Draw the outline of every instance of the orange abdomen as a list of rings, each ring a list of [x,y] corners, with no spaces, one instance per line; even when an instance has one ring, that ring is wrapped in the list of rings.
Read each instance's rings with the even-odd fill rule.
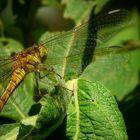
[[[17,69],[13,72],[10,80],[8,85],[6,89],[0,98],[0,112],[3,108],[3,107],[6,103],[8,99],[13,92],[24,78],[25,76],[25,71],[23,69],[19,68]]]

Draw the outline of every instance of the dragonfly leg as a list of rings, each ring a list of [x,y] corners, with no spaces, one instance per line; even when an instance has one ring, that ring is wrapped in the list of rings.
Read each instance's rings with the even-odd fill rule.
[[[61,75],[60,75],[57,73],[55,71],[53,67],[47,67],[43,65],[42,64],[41,69],[42,69],[48,72],[48,73],[42,76],[41,75],[40,73],[39,76],[40,80],[41,79],[51,74],[57,75],[60,79],[62,79]]]
[[[57,74],[51,71],[47,73],[48,74],[43,75],[42,76],[40,72],[38,76],[40,80],[41,79],[42,79],[46,77],[46,76],[50,78],[48,79],[52,79],[50,80],[55,84],[53,85],[58,85],[55,83],[58,83],[58,77],[57,79],[56,75],[60,78]],[[51,76],[50,77],[50,75],[51,75]]]
[[[49,75],[49,73],[42,76],[40,72],[39,74],[39,79],[43,79],[45,77]]]
[[[56,72],[55,72],[54,68],[50,66],[50,67],[47,66],[43,64],[42,64],[40,65],[39,66],[40,73],[39,71],[38,74],[39,79],[45,78],[47,76],[51,75],[51,81],[54,82],[49,84],[53,85],[52,84],[56,87],[62,86],[61,87],[72,92],[74,91],[72,90],[67,88],[59,84],[61,83],[59,81],[63,79],[61,75],[60,75]],[[41,75],[41,71],[47,71],[47,74],[43,75]]]
[[[43,95],[41,91],[40,90],[40,86],[39,81],[47,76],[50,80],[51,78],[51,82],[49,82],[49,79],[47,82],[48,84],[56,86],[57,84],[58,86],[58,80],[56,76],[56,75],[60,77],[60,75],[55,73],[54,69],[52,68],[46,68],[48,69],[44,68],[43,70],[47,72],[47,74],[42,74],[41,71],[42,72],[42,68],[40,72],[38,69],[38,71],[35,71],[35,76],[36,74],[35,78],[36,84],[35,83],[36,87],[35,85],[35,91],[34,100],[37,102],[41,99]]]
[[[40,72],[35,72],[35,93],[34,97],[33,97],[36,102],[37,102],[41,99],[42,95],[41,90],[40,92],[39,82],[40,76]]]
[[[61,75],[60,75],[54,71],[52,71],[42,76],[40,75],[42,74],[39,74],[39,78],[42,79],[47,76],[51,74],[55,74],[56,75],[61,79],[62,79]]]

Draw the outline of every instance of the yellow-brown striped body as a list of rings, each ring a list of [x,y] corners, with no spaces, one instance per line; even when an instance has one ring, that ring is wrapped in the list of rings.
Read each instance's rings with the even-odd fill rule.
[[[0,112],[7,101],[12,92],[13,92],[23,79],[24,79],[25,75],[25,71],[23,69],[17,68],[19,69],[16,69],[13,73],[8,85],[6,89],[0,98]]]
[[[0,98],[0,112],[3,108],[3,107],[6,103],[8,99],[13,92],[23,80],[26,75],[27,74],[34,71],[38,70],[38,64],[42,63],[41,62],[41,58],[48,53],[45,47],[41,45],[35,45],[30,48],[26,50],[16,54],[14,57],[11,58],[13,59],[12,74],[10,80],[6,88],[6,89]]]

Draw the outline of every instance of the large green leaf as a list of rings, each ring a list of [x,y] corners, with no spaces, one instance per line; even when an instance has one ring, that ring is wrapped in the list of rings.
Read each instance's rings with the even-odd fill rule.
[[[69,139],[80,140],[86,139],[90,140],[98,139],[102,139],[109,140],[107,139],[114,140],[127,140],[127,136],[123,118],[118,108],[116,101],[114,97],[110,92],[110,91],[105,88],[100,82],[90,82],[83,79],[78,79],[80,80],[75,80],[74,85],[75,88],[74,93],[73,99],[70,104],[69,107],[68,115],[67,120],[67,132],[66,134]]]
[[[85,23],[80,26],[78,26],[72,30],[65,32],[50,34],[48,32],[44,33],[40,40],[42,41],[41,43],[45,46],[48,51],[47,59],[46,59],[44,63],[48,66],[53,67],[56,73],[57,73],[62,76],[60,77],[65,77],[66,80],[74,78],[77,78],[83,71],[86,66],[91,62],[93,57],[97,57],[95,56],[97,55],[93,56],[94,50],[96,55],[96,49],[99,53],[99,49],[103,43],[107,42],[113,35],[117,34],[125,27],[127,22],[128,22],[128,18],[131,18],[126,10],[120,10],[100,16],[96,18],[92,18],[90,22]],[[114,42],[114,44],[108,44],[103,47],[107,47],[118,44]],[[102,49],[100,51],[100,52],[105,53]],[[120,41],[119,39],[118,42]]]
[[[82,76],[87,79],[89,79],[92,81],[99,81],[104,84],[105,84],[108,89],[112,91],[115,96],[116,96],[118,100],[122,100],[124,96],[133,90],[139,82],[138,75],[140,67],[140,62],[139,64],[140,56],[140,51],[138,50],[130,52],[115,54],[115,47],[113,53],[108,55],[103,55],[103,53],[99,54],[100,57],[99,57],[95,55],[95,59],[94,63],[89,66],[84,72]],[[134,24],[125,28],[124,29],[109,40],[108,41],[103,43],[100,47],[113,46],[116,44],[122,44],[120,43],[126,41],[124,40],[134,39],[134,40],[139,38],[138,28],[138,23],[136,13],[134,12],[132,16],[133,16]]]

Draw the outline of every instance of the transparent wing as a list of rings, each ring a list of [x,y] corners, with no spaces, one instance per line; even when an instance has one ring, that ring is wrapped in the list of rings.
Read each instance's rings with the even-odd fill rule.
[[[1,92],[5,89],[6,86],[9,80],[8,79],[10,78],[12,71],[12,66],[13,60],[9,57],[4,57],[0,56],[0,86]],[[2,93],[0,93],[0,94],[1,96]]]
[[[11,72],[12,68],[13,60],[11,57],[0,57],[0,82],[7,74],[7,73]]]
[[[99,16],[95,18],[93,18],[87,22],[77,27],[72,30],[66,32],[56,33],[55,36],[51,36],[45,33],[41,39],[42,40],[46,40],[46,42],[41,42],[41,44],[45,45],[48,50],[48,54],[47,58],[44,63],[54,67],[55,71],[59,73],[62,77],[66,75],[70,75],[68,77],[74,76],[74,77],[80,74],[88,64],[92,61],[93,57],[93,54],[95,50],[95,46],[98,50],[99,44],[103,43],[107,40],[113,35],[124,28],[128,23],[128,19],[129,15],[128,11],[124,10],[116,10],[118,11],[113,11],[108,13],[104,15]],[[100,53],[104,51],[104,49],[100,49]],[[109,30],[106,29],[109,27]]]

